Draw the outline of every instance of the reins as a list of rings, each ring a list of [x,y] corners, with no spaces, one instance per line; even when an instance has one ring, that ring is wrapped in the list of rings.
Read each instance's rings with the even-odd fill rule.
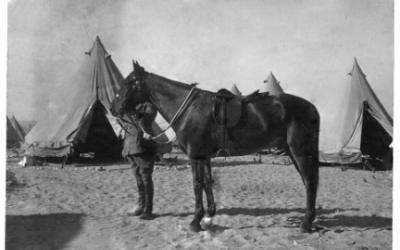
[[[124,123],[126,123],[132,125],[136,127],[138,127],[138,124],[134,121],[130,119],[129,119],[130,121],[127,120],[121,117],[117,117],[117,121],[118,123],[125,132],[131,135],[132,135],[129,131],[123,124]]]
[[[178,109],[169,123],[168,127],[163,130],[160,134],[154,137],[155,138],[159,137],[160,136],[165,133],[168,129],[172,127],[172,126],[175,122],[180,116],[183,112],[188,106],[189,100],[193,93],[196,88],[197,87],[192,87],[188,94],[185,98],[184,100]]]
[[[127,120],[123,118],[118,118],[117,120],[119,124],[125,132],[131,135],[133,135],[133,134],[129,132],[129,131],[123,124],[123,123],[127,123],[132,125],[139,129],[144,133],[147,133],[135,120],[129,119],[130,121]],[[174,140],[168,140],[164,142],[157,141],[157,143],[162,144],[167,144],[172,142]],[[150,139],[153,140],[154,140],[155,137],[152,137],[151,135]]]
[[[192,87],[188,94],[169,123],[169,125],[158,134],[154,136],[150,136],[150,140],[154,140],[160,137],[165,134],[168,129],[172,127],[172,126],[176,121],[181,116],[183,112],[188,107],[187,103],[188,105],[190,98],[193,94],[196,87]],[[121,117],[122,118],[118,118],[118,122],[123,129],[129,134],[130,134],[128,130],[124,127],[120,121],[133,125],[138,128],[144,133],[148,133],[133,119],[129,119],[130,121],[127,120]],[[166,142],[156,142],[158,143],[167,144],[173,141],[168,139]],[[150,95],[150,99],[152,99],[151,97]]]

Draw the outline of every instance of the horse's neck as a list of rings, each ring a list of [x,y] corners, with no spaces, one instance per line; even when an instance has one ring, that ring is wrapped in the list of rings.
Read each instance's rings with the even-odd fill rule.
[[[178,110],[181,105],[184,101],[191,88],[189,85],[173,81],[163,77],[154,74],[148,73],[146,80],[146,84],[150,91],[153,98],[153,101],[159,110],[160,114],[169,122],[170,122],[175,114]]]

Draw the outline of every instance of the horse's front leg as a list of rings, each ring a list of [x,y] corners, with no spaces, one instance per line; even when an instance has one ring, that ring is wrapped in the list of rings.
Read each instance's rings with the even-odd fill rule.
[[[212,188],[213,184],[212,174],[211,167],[211,163],[210,159],[207,159],[205,163],[204,170],[205,175],[204,178],[204,190],[206,194],[207,202],[207,215],[211,217],[213,217],[215,215],[216,211],[216,206],[214,201],[213,190]]]
[[[190,229],[193,231],[197,232],[201,231],[200,221],[201,221],[204,215],[203,200],[203,194],[202,196],[203,189],[204,173],[203,164],[201,164],[202,160],[192,159],[193,158],[190,159],[191,163],[192,172],[193,180],[193,185],[195,197],[195,212],[194,217],[191,223],[190,224]]]

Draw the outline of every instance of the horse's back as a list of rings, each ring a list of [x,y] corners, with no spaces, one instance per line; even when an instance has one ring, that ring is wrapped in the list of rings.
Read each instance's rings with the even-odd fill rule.
[[[288,94],[282,94],[278,96],[269,95],[258,99],[254,102],[249,102],[246,106],[246,120],[242,126],[235,128],[232,132],[233,137],[236,137],[237,144],[241,145],[248,149],[255,148],[265,148],[270,145],[274,145],[276,140],[281,140],[286,141],[288,128],[294,123],[306,128],[310,131],[319,131],[319,118],[318,111],[312,103],[300,97]]]
[[[314,120],[318,120],[319,122],[319,114],[317,109],[314,104],[313,104],[309,101],[301,97],[289,94],[279,94],[281,95],[275,97],[277,101],[281,103],[283,106],[285,110],[286,116],[286,118],[293,118],[302,120],[309,119]]]

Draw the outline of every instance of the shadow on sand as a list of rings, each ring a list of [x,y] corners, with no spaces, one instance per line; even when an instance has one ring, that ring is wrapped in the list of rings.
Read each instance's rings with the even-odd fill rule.
[[[212,161],[211,164],[212,167],[229,167],[241,165],[255,165],[264,164],[266,163],[255,161],[257,160],[234,160],[232,161]]]
[[[59,214],[33,215],[28,215],[24,216],[20,215],[6,215],[6,249],[59,249],[63,248],[81,231],[84,214],[79,214],[61,213]]]
[[[169,213],[165,213],[157,214],[157,217],[183,217],[190,216],[194,214],[194,212],[187,212],[181,213],[177,213],[167,212]]]
[[[240,215],[261,216],[275,214],[285,214],[293,212],[304,213],[305,213],[305,209],[303,208],[249,208],[233,207],[231,208],[223,208],[218,210],[216,214],[236,215]],[[323,214],[328,214],[352,210],[353,211],[357,211],[360,209],[350,209],[346,210],[339,208],[334,208],[332,209],[318,209],[317,213],[318,215]]]
[[[353,211],[359,211],[359,209],[348,209],[334,208],[332,209],[319,209],[317,213],[318,220],[316,223],[317,230],[324,229],[330,231],[332,229],[339,227],[371,229],[383,229],[392,230],[392,218],[376,216],[363,216],[341,215],[335,215],[331,217],[325,216],[324,215],[332,214],[340,212]],[[262,216],[268,215],[287,214],[292,212],[305,213],[305,208],[294,208],[290,209],[284,208],[245,208],[235,207],[233,208],[224,208],[217,210],[217,214],[219,215],[223,214],[232,216],[237,215]],[[290,225],[284,227],[297,228],[303,219],[303,216],[292,216],[287,219]],[[192,216],[193,212],[187,212],[185,213],[166,213],[157,215],[161,217],[171,216],[176,217],[181,217]],[[206,229],[215,233],[228,229],[229,228],[217,225],[214,225]]]
[[[392,230],[392,218],[376,216],[357,216],[335,215],[337,216],[330,217],[320,216],[317,224],[328,228],[337,227],[353,227],[358,228],[379,229],[385,229]]]
[[[376,216],[364,216],[342,215],[335,215],[331,217],[325,216],[324,215],[348,211],[359,211],[359,209],[348,209],[334,208],[332,209],[318,209],[317,214],[318,220],[317,224],[324,227],[328,228],[337,227],[354,227],[359,228],[382,229],[391,229],[392,225],[392,218]],[[236,215],[240,215],[261,216],[275,214],[285,214],[293,212],[305,213],[305,208],[295,208],[291,209],[281,208],[245,208],[235,207],[233,208],[225,208],[217,210],[217,214]],[[301,216],[292,216],[287,220],[295,223],[293,224],[298,224],[302,221],[303,217]]]
[[[347,209],[336,208],[332,209],[319,209],[317,212],[318,221],[316,224],[325,228],[346,227],[350,227],[368,229],[383,229],[392,230],[392,218],[376,216],[375,215],[369,216],[338,215],[335,215],[331,217],[325,216],[326,215],[340,212],[351,211],[359,211],[359,209]],[[285,214],[293,212],[305,213],[305,209],[301,208],[285,209],[287,208],[242,208],[237,207],[233,208],[225,208],[217,210],[217,214],[236,215],[240,215],[261,216],[275,214]],[[303,220],[303,216],[293,216],[287,219],[291,222],[293,227],[298,227],[302,220]]]
[[[217,215],[223,214],[232,216],[237,215],[261,216],[277,214],[287,214],[292,212],[305,213],[305,208],[294,208],[290,209],[284,208],[247,208],[233,207],[231,208],[227,208],[217,209]],[[334,208],[332,209],[319,209],[317,213],[318,215],[325,214],[330,214],[339,212],[350,211],[359,211],[359,209],[348,209]],[[183,217],[190,216],[194,214],[193,212],[186,212],[184,213],[168,213],[158,214],[159,217],[165,217],[169,216],[178,217]]]
[[[211,166],[214,167],[229,167],[241,165],[256,165],[265,164],[269,164],[271,163],[260,162],[252,160],[239,160],[227,161],[220,160],[216,161],[211,161]],[[170,166],[168,167],[177,166],[188,166],[190,162],[186,159],[169,159],[158,162],[157,161],[156,165],[161,166]]]

